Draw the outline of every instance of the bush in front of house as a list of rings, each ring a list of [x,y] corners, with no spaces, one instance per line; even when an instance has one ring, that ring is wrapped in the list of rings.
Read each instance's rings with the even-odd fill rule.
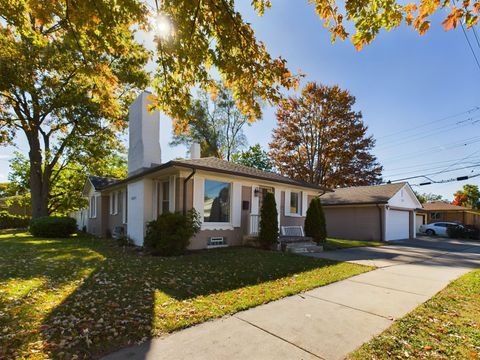
[[[276,206],[275,198],[273,193],[267,193],[264,199],[260,214],[259,234],[258,238],[260,243],[262,247],[267,249],[270,248],[277,243],[279,234],[278,227],[278,214]]]
[[[68,237],[77,232],[77,224],[75,219],[70,217],[52,216],[47,216],[36,218],[31,220],[29,230],[34,236],[39,237],[64,238]]]
[[[466,225],[464,226],[451,226],[447,228],[447,233],[450,238],[462,239],[466,239],[479,240],[480,238],[480,229],[474,226]]]
[[[30,224],[31,218],[27,216],[24,216],[11,214],[7,211],[3,210],[4,211],[0,211],[0,229],[11,229],[24,228],[28,228],[29,224]]]
[[[198,213],[194,208],[185,215],[181,213],[166,213],[162,214],[155,220],[148,223],[144,244],[145,248],[155,255],[166,256],[174,256],[183,254],[188,246],[191,238],[200,230],[201,221]]]
[[[314,197],[310,203],[306,214],[305,225],[305,235],[311,237],[316,242],[320,244],[325,242],[327,236],[325,216],[323,210],[320,199],[318,197]]]

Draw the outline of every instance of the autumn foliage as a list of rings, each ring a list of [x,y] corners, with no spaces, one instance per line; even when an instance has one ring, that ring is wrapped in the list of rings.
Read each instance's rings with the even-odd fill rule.
[[[361,113],[355,112],[352,108],[355,103],[355,99],[347,90],[343,90],[336,86],[327,86],[310,82],[305,87],[299,97],[291,97],[284,101],[276,113],[278,124],[277,128],[273,130],[273,140],[270,144],[270,154],[276,168],[284,175],[318,185],[333,188],[338,187],[367,185],[379,183],[382,169],[371,151],[375,143],[372,137],[366,135],[367,129],[363,122]]]

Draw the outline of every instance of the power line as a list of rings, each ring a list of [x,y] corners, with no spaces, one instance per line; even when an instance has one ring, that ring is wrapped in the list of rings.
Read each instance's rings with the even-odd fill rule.
[[[472,26],[472,31],[473,29],[474,36],[476,40],[477,44],[479,47],[480,49],[480,43],[479,38],[477,34],[476,30],[474,26]]]
[[[467,166],[449,170],[445,171],[440,171],[432,173],[414,176],[403,178],[390,181],[393,182],[397,182],[414,179],[419,178],[424,178],[430,176],[439,175],[445,173],[461,170],[466,169],[480,167],[480,164],[474,164],[476,165]]]
[[[460,23],[464,35],[467,42],[469,46],[473,56],[480,71],[480,63],[472,46],[466,32],[463,24],[461,20]]]
[[[410,171],[402,172],[391,174],[385,175],[383,172],[381,176],[386,177],[392,178],[390,177],[405,176],[411,174],[416,174],[420,172],[421,173],[425,172],[438,170],[439,172],[446,172],[445,165],[441,165],[433,167],[414,170]],[[480,158],[478,161],[461,163],[461,162],[454,164],[457,165],[463,165],[467,166],[467,164],[480,166]]]
[[[480,173],[477,173],[477,174],[465,176],[455,177],[457,178],[445,179],[436,181],[426,178],[430,181],[426,182],[417,184],[411,184],[411,186],[415,186],[416,187],[428,185],[437,184],[442,184],[446,183],[459,181],[463,181],[478,177],[480,176]]]
[[[411,131],[427,126],[431,124],[440,122],[460,116],[465,114],[469,114],[476,111],[480,110],[480,106],[476,106],[472,108],[462,112],[451,115],[438,119],[430,121],[421,125],[406,129],[388,134],[380,137],[376,137],[377,140],[393,136],[398,136],[398,134],[400,134]]]

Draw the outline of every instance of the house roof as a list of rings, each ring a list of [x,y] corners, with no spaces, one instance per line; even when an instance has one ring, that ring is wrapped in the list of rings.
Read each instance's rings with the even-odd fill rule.
[[[471,209],[464,207],[451,204],[446,202],[440,201],[433,201],[435,202],[424,203],[423,205],[423,209],[427,211],[466,211],[471,210]]]
[[[395,183],[382,185],[364,186],[340,188],[334,189],[334,192],[325,194],[320,198],[323,205],[351,205],[374,204],[385,204],[402,188],[408,183],[402,182],[400,183]]]
[[[88,178],[95,190],[101,190],[106,187],[113,185],[121,181],[122,180],[112,178],[95,176],[89,175]]]
[[[207,171],[218,173],[227,174],[257,179],[275,182],[296,186],[309,188],[321,191],[331,191],[331,190],[300,180],[296,180],[271,172],[264,171],[254,168],[211,157],[206,158],[192,159],[179,159],[170,161],[166,163],[148,168],[121,181],[114,182],[104,187],[103,189],[124,183],[127,183],[132,180],[142,177],[160,170],[172,167],[183,167],[191,169]]]

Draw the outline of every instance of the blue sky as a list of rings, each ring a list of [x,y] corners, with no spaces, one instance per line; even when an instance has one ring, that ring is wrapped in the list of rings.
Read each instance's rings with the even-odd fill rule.
[[[371,134],[377,139],[377,146],[374,152],[384,167],[384,178],[392,180],[461,167],[479,165],[475,167],[431,176],[435,181],[480,172],[480,122],[480,109],[465,113],[480,106],[480,70],[476,65],[461,29],[445,32],[441,25],[443,14],[433,19],[431,31],[421,37],[411,29],[404,26],[388,33],[384,32],[372,44],[357,53],[350,41],[331,43],[329,34],[306,1],[276,0],[263,17],[258,17],[250,7],[250,1],[238,1],[239,9],[247,21],[251,23],[259,39],[263,41],[273,56],[281,56],[287,60],[289,68],[294,71],[301,70],[306,76],[304,81],[315,81],[348,89],[357,98],[356,109],[361,111]],[[267,149],[275,123],[274,108],[265,106],[263,119],[254,124],[245,131],[250,144],[259,143]],[[162,160],[166,161],[172,158],[186,155],[183,147],[168,148],[171,130],[169,119],[162,118],[161,132]],[[415,187],[418,191],[436,193],[450,199],[453,193],[465,183],[479,184],[480,177],[466,181]],[[8,159],[14,150],[10,148],[0,148],[0,181],[5,181],[8,171]],[[18,149],[25,152],[27,147],[21,138],[17,143]],[[480,57],[480,51],[470,30],[472,44]],[[410,184],[418,184],[425,179],[411,179]]]

